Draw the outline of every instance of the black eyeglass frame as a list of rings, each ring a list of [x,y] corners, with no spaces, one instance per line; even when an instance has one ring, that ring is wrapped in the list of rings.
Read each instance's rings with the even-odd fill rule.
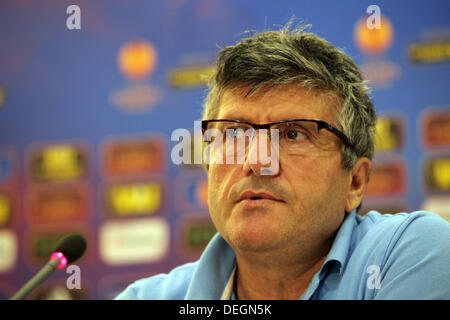
[[[324,128],[334,134],[341,138],[345,145],[353,149],[355,148],[350,142],[349,138],[341,131],[328,123],[322,120],[302,119],[285,120],[271,123],[261,124],[256,124],[239,120],[219,119],[212,119],[208,120],[201,120],[202,132],[203,136],[207,129],[209,123],[214,122],[231,122],[243,124],[247,124],[256,130],[263,129],[270,130],[270,127],[277,124],[288,123],[298,121],[302,121],[313,122],[317,124],[319,131]]]

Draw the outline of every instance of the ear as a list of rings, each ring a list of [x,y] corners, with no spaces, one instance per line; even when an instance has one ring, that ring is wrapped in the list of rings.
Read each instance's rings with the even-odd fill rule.
[[[365,157],[360,157],[357,161],[353,168],[351,170],[351,183],[349,191],[347,198],[345,210],[349,212],[353,210],[358,207],[361,202],[363,196],[369,180],[369,175],[371,167],[371,161]]]

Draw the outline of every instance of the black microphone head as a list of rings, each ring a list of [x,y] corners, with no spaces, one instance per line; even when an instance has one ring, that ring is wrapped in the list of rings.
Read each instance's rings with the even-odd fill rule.
[[[54,252],[60,252],[66,257],[68,265],[69,264],[80,258],[86,250],[87,244],[86,240],[81,234],[77,233],[70,233],[62,238],[58,243]]]

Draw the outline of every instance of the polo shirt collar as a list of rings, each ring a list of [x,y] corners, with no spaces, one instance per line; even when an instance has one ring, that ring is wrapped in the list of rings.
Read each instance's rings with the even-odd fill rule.
[[[220,299],[235,265],[235,255],[234,251],[222,237],[217,233],[211,240],[205,249],[200,258],[194,272],[185,297],[186,300],[201,300]]]
[[[356,209],[348,213],[347,213],[337,233],[332,246],[319,272],[319,276],[323,273],[330,267],[327,266],[337,263],[339,266],[339,272],[341,275],[345,268],[348,260],[349,254],[351,247],[352,236],[356,221]]]

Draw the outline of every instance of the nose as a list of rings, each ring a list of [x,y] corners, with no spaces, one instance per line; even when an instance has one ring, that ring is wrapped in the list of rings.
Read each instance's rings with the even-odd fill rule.
[[[256,130],[255,135],[250,139],[243,168],[245,170],[250,173],[251,172],[258,176],[265,176],[263,175],[273,176],[279,174],[279,167],[278,132],[277,132],[269,137],[268,133],[266,129]]]

